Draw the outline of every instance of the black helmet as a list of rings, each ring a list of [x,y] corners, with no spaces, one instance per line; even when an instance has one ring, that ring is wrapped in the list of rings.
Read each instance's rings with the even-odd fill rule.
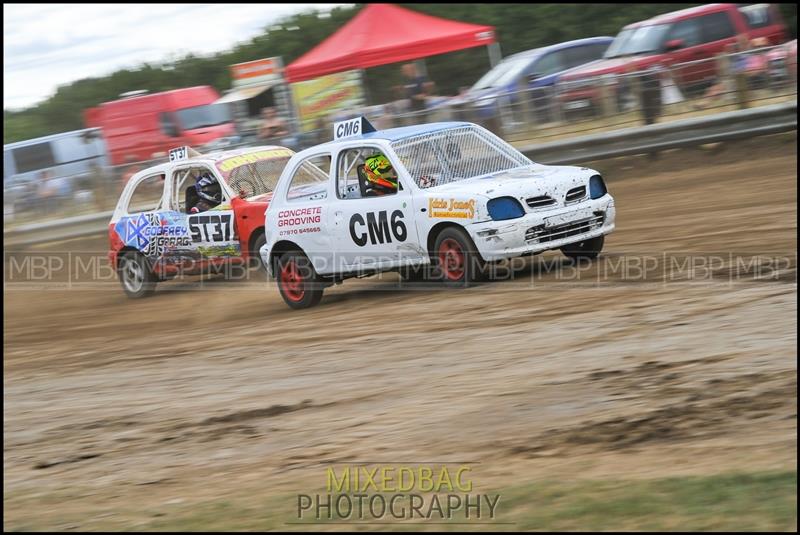
[[[195,186],[198,196],[202,199],[211,203],[220,203],[222,199],[221,187],[215,178],[209,172],[205,172],[198,176]]]

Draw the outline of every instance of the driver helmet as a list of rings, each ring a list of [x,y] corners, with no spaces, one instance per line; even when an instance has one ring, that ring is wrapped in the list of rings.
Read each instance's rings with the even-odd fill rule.
[[[370,157],[365,160],[364,169],[367,181],[373,188],[379,191],[393,193],[397,191],[398,187],[397,175],[388,159],[384,155],[379,153]]]
[[[209,172],[204,172],[196,179],[196,191],[199,197],[204,200],[215,205],[220,203],[222,200],[222,194],[220,185],[214,177]]]

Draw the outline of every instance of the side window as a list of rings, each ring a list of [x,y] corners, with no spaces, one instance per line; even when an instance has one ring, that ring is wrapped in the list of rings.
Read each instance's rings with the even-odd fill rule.
[[[698,17],[681,21],[675,24],[674,25],[667,34],[665,42],[672,40],[682,40],[684,48],[699,45],[701,41],[700,23]]]
[[[586,61],[593,61],[602,58],[605,53],[609,47],[611,43],[606,43],[604,44],[596,44],[589,47],[590,48],[589,59]]]
[[[274,191],[281,174],[293,153],[283,156],[264,159],[238,166],[229,173],[228,182],[233,192],[237,193],[244,198],[248,198]]]
[[[745,16],[748,26],[753,29],[766,27],[773,23],[770,16],[769,4],[756,4],[742,7],[738,10]]]
[[[343,151],[339,154],[337,166],[337,197],[341,199],[356,199],[396,194],[400,187],[394,167],[385,155],[377,147],[358,147]],[[388,161],[388,166],[376,167],[381,157]],[[377,168],[373,171],[367,168],[368,160]]]
[[[170,114],[165,112],[159,113],[159,124],[161,129],[164,134],[170,137],[177,137],[179,134],[176,126]]]
[[[12,153],[17,173],[24,173],[54,166],[56,165],[51,143],[45,142],[13,149]]]
[[[286,197],[287,201],[316,200],[325,199],[327,196],[327,191],[331,162],[331,156],[326,154],[312,157],[305,159],[295,170],[290,182]]]
[[[161,204],[165,182],[165,174],[158,174],[149,176],[140,182],[135,188],[129,201],[127,210],[130,214],[156,210],[161,209]]]
[[[565,56],[564,67],[568,69],[582,65],[600,57],[595,52],[594,45],[590,46],[580,46],[567,49],[562,52]]]
[[[198,178],[202,173],[206,172],[216,177],[213,172],[204,167],[196,167],[198,168],[181,169],[174,172],[172,176],[172,196],[170,209],[177,210],[185,213],[189,213],[191,208],[195,206],[199,199],[195,186]],[[227,195],[224,189],[220,188],[222,196],[221,203],[228,201]]]
[[[542,57],[535,65],[533,71],[540,76],[547,76],[566,69],[562,65],[561,57],[560,56],[564,51],[559,52],[551,52]]]
[[[730,19],[728,12],[719,12],[704,16],[699,19],[701,23],[703,34],[703,42],[711,42],[733,37],[735,34],[735,29]]]

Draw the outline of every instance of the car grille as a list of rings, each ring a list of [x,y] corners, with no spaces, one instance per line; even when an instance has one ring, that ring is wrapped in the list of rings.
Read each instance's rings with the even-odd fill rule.
[[[525,237],[525,241],[530,241],[535,240],[541,243],[545,243],[560,240],[568,237],[580,235],[602,227],[605,217],[605,213],[597,213],[594,217],[551,227],[546,227],[543,225],[529,228],[526,232]]]
[[[556,203],[555,199],[549,196],[542,196],[527,198],[526,201],[527,205],[532,208],[539,208],[552,205]]]
[[[572,189],[568,191],[565,198],[565,202],[568,204],[579,200],[585,197],[586,193],[586,186],[581,186]]]

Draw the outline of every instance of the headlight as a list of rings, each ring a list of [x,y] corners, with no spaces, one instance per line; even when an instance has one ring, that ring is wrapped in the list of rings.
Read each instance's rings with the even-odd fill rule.
[[[487,208],[489,215],[493,220],[498,221],[512,219],[522,217],[525,213],[524,209],[519,201],[511,197],[501,197],[490,200],[487,204]]]
[[[607,189],[601,176],[599,175],[593,175],[589,181],[589,190],[591,199],[597,199],[602,197],[607,194]]]

